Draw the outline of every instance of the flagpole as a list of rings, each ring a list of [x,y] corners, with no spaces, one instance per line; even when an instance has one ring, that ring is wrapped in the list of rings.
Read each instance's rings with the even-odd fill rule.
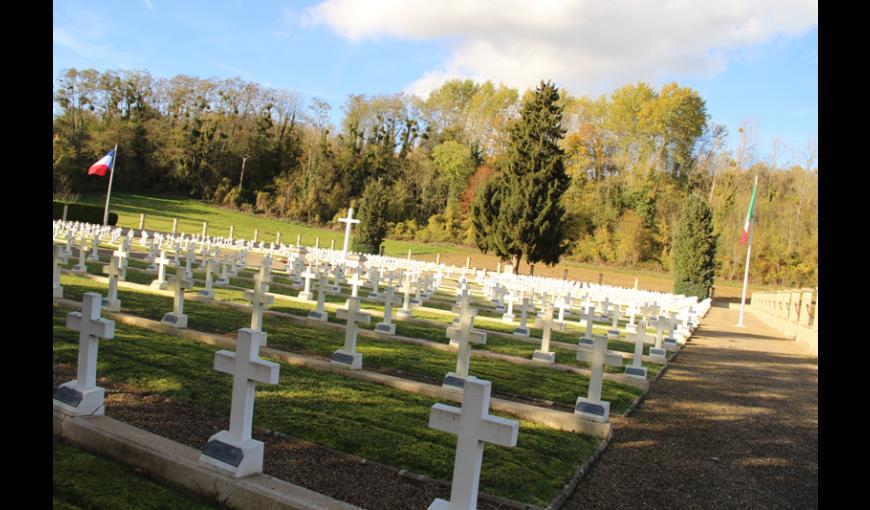
[[[755,220],[753,215],[750,220],[749,229],[749,235],[747,252],[745,265],[744,278],[739,316],[738,327],[744,327],[744,311],[746,295],[748,283],[748,277],[750,261],[752,238],[754,231],[753,225]],[[757,188],[757,181],[758,177],[756,175],[756,181],[755,185]]]
[[[109,203],[112,185],[114,174],[114,170],[116,165],[117,153],[117,142],[113,152],[112,163],[110,173],[110,178],[108,188],[106,203],[104,211],[103,226],[107,225],[108,214],[109,210]]]

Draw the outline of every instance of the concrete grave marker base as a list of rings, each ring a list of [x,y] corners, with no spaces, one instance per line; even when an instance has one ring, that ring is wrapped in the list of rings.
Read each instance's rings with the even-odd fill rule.
[[[333,365],[351,369],[352,370],[359,370],[362,366],[362,353],[356,352],[348,352],[343,350],[339,350],[334,352],[330,360],[330,364]]]
[[[264,444],[259,441],[251,439],[241,442],[234,439],[228,431],[221,431],[210,438],[199,459],[200,464],[236,478],[239,478],[262,472]]]
[[[201,290],[197,292],[199,296],[209,299],[213,299],[215,298],[215,294],[213,290]]]
[[[309,301],[313,301],[313,293],[311,292],[300,292],[297,296],[298,299],[303,300]]]
[[[501,321],[507,323],[513,323],[514,321],[514,315],[512,314],[506,314],[502,315]]]
[[[679,350],[679,346],[676,339],[672,338],[666,338],[663,342],[663,346],[667,352],[675,352]]]
[[[62,298],[63,296],[63,289],[62,285],[57,287],[53,287],[53,298]]]
[[[412,310],[410,309],[401,308],[396,310],[396,318],[401,320],[405,320],[409,319],[413,317]]]
[[[328,313],[324,311],[324,312],[311,311],[305,316],[309,319],[326,322],[328,318]]]
[[[187,328],[188,320],[188,316],[185,314],[176,314],[173,312],[167,312],[161,320],[161,324],[167,325],[176,328],[180,329]]]
[[[667,351],[664,349],[659,349],[652,347],[649,350],[649,356],[653,361],[657,361],[664,364],[667,360]]]
[[[504,312],[506,309],[507,308],[503,305],[497,305],[494,309],[495,312]]]
[[[596,402],[584,397],[578,397],[575,407],[575,415],[596,422],[605,423],[609,421],[609,417],[610,403],[605,401]]]
[[[159,282],[158,280],[154,280],[150,285],[150,287],[161,290],[167,290],[168,288],[168,281]]]
[[[89,262],[99,262],[99,258],[98,257],[93,255],[94,254],[90,254],[86,257],[86,261]]]
[[[53,396],[53,407],[54,409],[67,415],[76,417],[83,416],[103,416],[105,411],[104,402],[105,390],[100,387],[96,387],[89,389],[81,389],[76,381],[71,381],[61,385]]]
[[[387,335],[395,335],[396,328],[395,324],[390,324],[378,323],[374,329],[375,332]]]
[[[617,330],[608,330],[607,332],[607,336],[608,340],[619,340],[620,338],[620,332]]]
[[[454,390],[458,391],[462,391],[464,387],[465,377],[460,376],[453,372],[448,372],[445,377],[443,381],[442,386],[446,389]]]
[[[101,307],[106,310],[112,312],[117,312],[121,310],[121,300],[117,299],[112,300],[107,298],[102,298]]]
[[[593,339],[589,338],[581,338],[578,344],[578,349],[583,349],[590,350],[594,348],[594,343]]]
[[[528,337],[530,336],[530,332],[528,328],[516,327],[518,328],[515,328],[512,334],[517,336]]]
[[[88,267],[77,264],[72,267],[71,271],[75,274],[83,274],[87,273],[87,268]]]
[[[647,380],[647,368],[643,367],[637,367],[629,366],[625,368],[625,376],[633,379],[642,380]]]
[[[428,510],[450,510],[450,502],[439,498],[433,501],[427,509]]]
[[[535,350],[532,357],[532,360],[538,362],[549,364],[555,363],[555,352],[544,352],[539,350]]]
[[[368,294],[368,298],[371,299],[380,299],[382,296],[382,294],[373,292],[371,292]]]

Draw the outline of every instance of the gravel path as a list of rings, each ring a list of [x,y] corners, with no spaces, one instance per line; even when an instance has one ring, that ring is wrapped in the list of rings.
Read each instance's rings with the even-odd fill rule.
[[[818,361],[801,344],[780,338],[778,333],[747,313],[745,319],[746,328],[737,328],[738,311],[715,307],[710,310],[690,343],[678,354],[661,379],[652,386],[648,397],[629,418],[614,421],[613,441],[563,507],[567,509],[596,508],[818,508]]]

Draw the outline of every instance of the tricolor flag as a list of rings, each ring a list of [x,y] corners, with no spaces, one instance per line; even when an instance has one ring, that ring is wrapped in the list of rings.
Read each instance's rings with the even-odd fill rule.
[[[99,160],[90,167],[88,171],[88,175],[94,175],[105,176],[107,170],[111,168],[115,153],[113,148],[108,154]]]
[[[745,245],[749,232],[751,220],[752,220],[753,216],[754,209],[756,197],[757,185],[758,176],[756,176],[752,195],[745,221],[744,226],[743,234],[741,242],[741,246]]]

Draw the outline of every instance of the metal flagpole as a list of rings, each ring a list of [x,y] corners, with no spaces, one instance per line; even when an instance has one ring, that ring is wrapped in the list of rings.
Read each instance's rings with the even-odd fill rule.
[[[117,142],[116,144],[113,153],[111,168],[110,173],[110,178],[108,188],[106,203],[104,213],[103,226],[107,225],[108,214],[109,210],[109,203],[112,185],[117,156]]]
[[[750,219],[748,246],[745,267],[744,278],[739,316],[739,321],[737,325],[739,327],[744,327],[744,311],[746,294],[748,282],[748,276],[751,250],[752,238],[754,231],[753,225],[755,221],[754,213]],[[756,181],[755,185],[757,186],[757,181],[758,177],[756,175]]]

